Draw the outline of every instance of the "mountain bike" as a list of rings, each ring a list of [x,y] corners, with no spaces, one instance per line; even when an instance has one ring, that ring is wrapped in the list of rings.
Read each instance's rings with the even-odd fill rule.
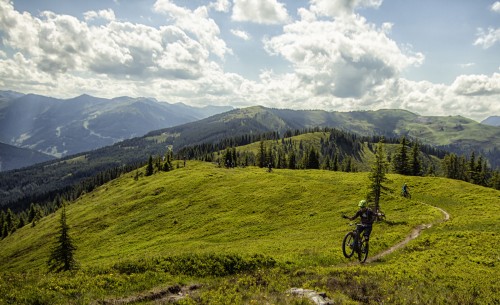
[[[358,259],[361,263],[365,262],[368,256],[369,248],[369,242],[364,235],[360,238],[358,233],[363,225],[355,223],[356,224],[350,224],[350,226],[354,225],[356,226],[353,231],[347,233],[344,238],[342,243],[342,247],[343,253],[346,258],[351,258],[356,251]]]
[[[411,195],[408,190],[401,190],[401,196],[405,197],[406,198],[411,199]]]

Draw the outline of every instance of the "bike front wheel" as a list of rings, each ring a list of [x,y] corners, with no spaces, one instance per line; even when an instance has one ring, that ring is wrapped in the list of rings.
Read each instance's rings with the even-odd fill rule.
[[[368,256],[369,248],[369,242],[367,239],[363,238],[361,243],[360,248],[358,252],[358,258],[361,263],[364,263],[366,260]]]
[[[353,256],[354,252],[354,246],[355,236],[353,232],[348,232],[345,236],[342,243],[342,247],[343,253],[346,258],[350,258]]]

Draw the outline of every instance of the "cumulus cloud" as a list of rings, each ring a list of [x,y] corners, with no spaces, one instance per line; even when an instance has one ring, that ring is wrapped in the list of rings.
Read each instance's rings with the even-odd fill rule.
[[[26,12],[20,13],[15,10],[11,2],[0,1],[0,32],[3,45],[7,46],[13,50],[15,55],[9,55],[2,51],[0,61],[0,85],[5,88],[54,96],[65,96],[86,93],[112,97],[118,94],[151,96],[151,84],[160,82],[165,87],[171,88],[171,93],[178,92],[179,82],[187,89],[216,74],[221,76],[220,64],[212,61],[211,56],[223,57],[229,50],[218,36],[219,30],[213,21],[207,17],[207,7],[201,7],[193,11],[175,6],[168,6],[167,2],[158,2],[156,8],[174,21],[170,24],[156,28],[140,24],[135,24],[113,20],[103,25],[93,26],[72,16],[56,14],[52,12],[43,12],[37,17]],[[111,10],[96,12],[87,12],[87,21],[100,17],[111,16]],[[163,88],[158,92],[166,92]]]
[[[206,48],[214,54],[221,58],[227,53],[233,52],[226,46],[225,41],[220,38],[220,29],[213,19],[208,17],[208,8],[205,6],[201,6],[194,10],[193,11],[183,7],[178,6],[169,0],[157,0],[154,6],[154,11],[165,14],[174,21],[175,25],[184,31],[186,31],[196,36],[198,41]]]
[[[283,34],[264,41],[266,49],[270,54],[283,56],[287,60],[292,63],[296,73],[304,84],[314,86],[317,94],[322,95],[334,95],[338,97],[352,97],[359,98],[366,92],[386,79],[398,76],[401,71],[408,66],[421,64],[424,58],[423,54],[404,54],[397,44],[385,35],[386,27],[379,29],[358,15],[347,15],[342,17],[338,17],[333,21],[299,21],[285,26]]]
[[[461,95],[470,96],[493,95],[500,95],[500,73],[494,73],[492,77],[489,77],[485,75],[462,75],[456,78],[451,87],[456,94]]]
[[[250,36],[247,32],[240,30],[230,29],[232,30],[230,30],[233,35],[240,38],[244,40],[250,40]]]
[[[486,83],[494,83],[499,76],[495,74],[489,77],[485,76],[458,76],[453,85],[449,86],[442,84],[436,84],[426,81],[412,81],[400,78],[386,80],[380,85],[376,87],[360,100],[356,103],[358,108],[360,104],[366,103],[369,109],[381,109],[385,108],[394,109],[405,109],[421,115],[428,115],[432,116],[439,115],[443,116],[459,114],[472,119],[481,120],[496,113],[500,113],[500,103],[498,103],[498,93],[493,93],[500,88],[497,83],[497,89],[487,86]],[[469,91],[463,87],[465,84],[476,86],[475,93],[473,90]]]
[[[328,16],[333,17],[348,14],[352,14],[357,8],[366,7],[377,8],[381,5],[383,0],[311,0],[311,11],[321,16]]]
[[[210,17],[210,13],[231,11],[229,0],[212,0],[209,4],[193,9],[184,8],[166,0],[155,2],[154,11],[166,17],[164,25],[155,27],[108,18],[100,11],[87,14],[87,20],[45,11],[36,16],[16,11],[10,1],[0,1],[0,39],[8,51],[0,51],[0,87],[25,92],[31,92],[58,97],[76,96],[83,93],[114,98],[121,95],[155,97],[160,100],[198,105],[230,105],[242,107],[258,104],[270,107],[301,109],[319,109],[345,111],[364,109],[401,108],[425,115],[438,115],[459,114],[478,119],[500,112],[500,95],[499,72],[492,75],[461,75],[450,86],[423,81],[415,82],[401,78],[402,72],[409,67],[421,65],[424,55],[412,51],[412,46],[399,45],[389,37],[393,25],[389,23],[376,26],[354,12],[361,7],[378,7],[382,1],[355,0],[347,1],[310,1],[311,7],[298,9],[299,20],[291,22],[284,6],[275,1],[234,1],[231,17],[234,18],[235,8],[254,8],[266,4],[283,9],[281,17],[273,10],[260,10],[259,17],[244,17],[263,24],[264,16],[275,15],[274,20],[287,23],[280,32],[263,40],[263,45],[270,56],[278,56],[289,64],[287,72],[278,73],[265,66],[257,79],[251,80],[235,73],[225,72],[223,66],[225,57],[232,52],[221,38],[219,26]],[[243,39],[251,38],[248,33],[240,29],[232,29],[231,33]],[[105,18],[108,22],[98,26],[91,21],[97,18]],[[328,14],[318,12],[321,6]]]
[[[487,49],[491,47],[499,41],[500,41],[500,28],[488,28],[487,32],[484,29],[480,28],[479,27],[477,35],[477,39],[475,40],[474,45],[475,45],[483,47],[483,49]]]
[[[287,23],[290,19],[290,18],[284,4],[280,3],[276,0],[234,0],[232,19],[236,21],[251,22],[262,24],[280,24]]]
[[[107,9],[109,10],[92,11],[88,11],[84,13],[84,20],[86,21],[90,21],[94,19],[100,18],[108,21],[112,21],[115,20],[115,15],[113,10],[111,9]]]
[[[495,4],[494,2],[490,8],[490,10],[496,13],[500,13],[500,1],[496,1]]]
[[[225,53],[230,51],[219,37],[219,30],[215,22],[207,17],[207,7],[201,7],[194,11],[172,5],[167,1],[158,1],[155,7],[158,11],[168,14],[174,20],[174,24],[157,28],[126,22],[111,21],[102,26],[92,26],[72,16],[56,14],[52,12],[42,12],[38,18],[27,13],[18,13],[10,2],[0,2],[0,29],[3,43],[21,54],[41,71],[54,77],[62,73],[86,73],[90,72],[108,75],[117,79],[162,77],[167,78],[196,79],[213,68],[209,58],[213,54],[222,58]],[[104,10],[97,12],[87,12],[85,17],[89,20],[99,16],[114,19],[113,10]]]

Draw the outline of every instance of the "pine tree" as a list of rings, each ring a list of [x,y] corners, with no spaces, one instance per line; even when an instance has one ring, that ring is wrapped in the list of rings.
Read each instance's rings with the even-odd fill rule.
[[[339,169],[338,155],[336,153],[333,160],[332,170],[334,171],[338,171]]]
[[[262,168],[266,166],[266,150],[263,139],[260,142],[260,147],[257,155],[258,165],[261,169]]]
[[[151,176],[153,173],[153,159],[151,155],[149,157],[148,164],[146,170],[145,176]]]
[[[352,172],[352,160],[351,156],[346,156],[343,161],[342,164],[342,170],[345,172]]]
[[[69,227],[66,221],[66,213],[65,204],[62,205],[61,211],[61,215],[59,236],[56,244],[54,248],[52,249],[50,257],[48,261],[49,270],[58,272],[72,270],[76,268],[77,264],[74,258],[74,252],[76,249],[69,235]]]
[[[2,232],[1,231],[3,228],[4,222],[5,224],[6,215],[4,211],[2,210],[0,210],[0,236]]]
[[[10,207],[9,209],[8,207],[5,219],[5,223],[4,226],[6,227],[7,231],[7,235],[4,236],[6,236],[9,234],[14,232],[15,230],[15,225],[16,219],[15,214],[11,211]]]
[[[272,167],[275,167],[275,163],[274,160],[272,147],[270,146],[267,150],[265,164],[266,167],[269,166],[270,163]]]
[[[368,196],[369,199],[374,201],[375,205],[375,210],[379,212],[380,204],[380,198],[383,190],[388,189],[382,184],[387,181],[386,175],[388,168],[388,164],[385,151],[383,139],[377,144],[375,151],[375,159],[370,173],[369,178],[371,182],[370,189]]]
[[[476,168],[475,155],[474,151],[473,151],[470,158],[468,166],[468,175],[469,179],[468,181],[472,183],[477,183],[478,178],[477,175]]]
[[[9,234],[9,230],[8,226],[6,222],[4,222],[1,233],[2,237],[2,239],[8,236]]]
[[[421,176],[422,174],[422,165],[420,159],[420,146],[416,140],[412,148],[411,159],[411,163],[410,161],[411,167],[411,174],[414,176]]]
[[[322,166],[323,169],[327,170],[331,170],[331,161],[329,156],[327,155],[324,160]]]
[[[311,147],[310,151],[308,155],[307,164],[306,168],[311,169],[319,169],[319,158],[318,154],[314,148],[315,147]]]
[[[406,138],[402,136],[400,143],[400,145],[398,149],[393,158],[393,167],[395,172],[399,174],[405,175],[409,175],[411,172],[409,162],[409,158]]]
[[[231,154],[234,167],[235,166],[237,166],[238,162],[238,157],[237,152],[235,147],[233,147],[232,150],[232,154]]]
[[[34,203],[31,203],[28,214],[28,221],[29,223],[33,222],[34,219],[36,215],[36,212]]]
[[[289,155],[288,165],[288,169],[296,169],[296,156],[294,151],[292,150],[290,154]]]
[[[491,187],[495,189],[500,190],[500,172],[498,171],[494,171],[492,175],[491,182]]]

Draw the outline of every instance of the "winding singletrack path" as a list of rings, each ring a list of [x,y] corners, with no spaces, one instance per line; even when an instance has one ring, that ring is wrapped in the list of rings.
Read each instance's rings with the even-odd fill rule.
[[[372,257],[368,258],[365,263],[369,263],[374,262],[379,260],[383,257],[401,248],[407,244],[412,240],[418,237],[424,229],[431,228],[433,225],[448,221],[450,217],[449,213],[442,209],[438,207],[432,206],[441,211],[444,217],[443,219],[429,224],[422,224],[414,228],[410,234],[406,238],[400,242],[385,250]]]

